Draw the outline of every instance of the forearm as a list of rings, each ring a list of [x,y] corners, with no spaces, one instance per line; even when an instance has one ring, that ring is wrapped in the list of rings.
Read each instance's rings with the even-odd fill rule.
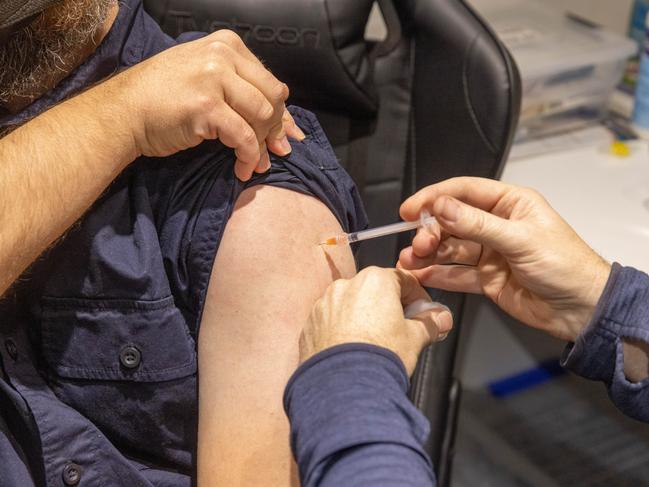
[[[592,319],[573,345],[568,346],[564,364],[570,369],[587,378],[606,382],[612,401],[626,414],[642,421],[649,421],[649,381],[645,380],[649,377],[648,369],[649,331],[649,276],[632,268],[622,268],[616,264],[613,269],[611,275]]]
[[[0,296],[12,283],[45,249],[71,226],[99,196],[110,183],[138,154],[130,128],[131,124],[128,107],[120,98],[120,79],[113,79],[55,107],[19,128],[0,140]]]
[[[300,478],[303,486],[365,485],[406,486],[434,485],[434,478],[430,461],[423,449],[423,444],[428,435],[429,425],[421,413],[411,404],[406,395],[408,380],[403,366],[395,355],[385,349],[365,344],[349,344],[332,348],[314,356],[302,365],[289,382],[285,394],[285,409],[291,423],[291,446],[300,470]]]

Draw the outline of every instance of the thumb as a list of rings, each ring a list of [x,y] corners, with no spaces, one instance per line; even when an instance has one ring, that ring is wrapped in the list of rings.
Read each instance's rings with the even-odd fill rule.
[[[491,248],[500,253],[505,254],[511,253],[520,248],[520,241],[511,221],[496,216],[490,213],[466,204],[450,196],[442,196],[435,201],[433,208],[433,213],[442,227],[448,232],[457,237],[476,242]]]

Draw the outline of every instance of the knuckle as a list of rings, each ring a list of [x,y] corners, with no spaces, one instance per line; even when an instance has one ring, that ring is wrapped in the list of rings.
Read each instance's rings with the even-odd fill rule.
[[[347,294],[348,286],[347,282],[343,279],[340,279],[333,282],[329,287],[325,295],[327,302],[334,302],[340,299]]]
[[[363,280],[373,283],[380,281],[384,278],[385,274],[385,270],[377,266],[370,266],[362,271],[363,276]]]
[[[197,95],[195,99],[195,106],[194,111],[197,113],[208,113],[212,111],[215,105],[213,98],[207,95]]]
[[[481,212],[475,212],[474,220],[473,225],[474,230],[477,235],[484,235],[485,231],[487,230],[486,226],[487,226],[486,220],[484,214]]]
[[[272,137],[278,139],[283,137],[287,135],[286,129],[284,125],[281,121],[278,123],[274,124],[274,119],[268,123],[270,123],[270,128],[268,131],[268,137]]]
[[[274,117],[275,111],[271,105],[264,99],[260,99],[258,102],[258,107],[256,113],[256,118],[260,121],[266,123],[271,121]]]
[[[285,102],[290,96],[290,89],[287,84],[283,83],[282,84],[282,97]]]
[[[215,37],[225,43],[230,44],[234,46],[239,46],[243,44],[243,40],[241,38],[237,33],[232,30],[228,29],[221,29],[215,33]]]
[[[345,288],[346,286],[346,282],[348,282],[344,279],[338,279],[331,284],[329,288],[330,293],[334,294],[338,291]]]
[[[210,59],[204,64],[203,71],[206,76],[211,78],[216,77],[222,74],[224,70],[223,64],[214,60],[215,59]]]
[[[545,201],[545,197],[541,193],[535,189],[530,187],[518,187],[513,191],[516,197],[524,202],[533,203],[537,203],[543,201]]]
[[[514,198],[523,205],[523,207],[529,210],[533,210],[540,206],[550,206],[547,200],[538,190],[528,187],[519,187],[514,190]]]
[[[442,242],[439,246],[436,253],[437,258],[442,259],[446,259],[452,257],[453,253],[453,248],[449,242]],[[459,249],[459,254],[462,255],[462,250],[464,249]],[[466,254],[466,252],[463,253]]]
[[[237,163],[241,165],[242,169],[249,170],[255,167],[257,162],[257,158],[255,158],[246,152],[242,153],[241,151],[236,150],[235,153],[237,155],[238,161]]]
[[[200,139],[207,140],[209,139],[211,134],[210,133],[209,127],[205,124],[199,124],[193,128],[194,134],[200,138]]]
[[[249,127],[244,127],[240,132],[240,140],[242,144],[248,145],[257,144],[257,138],[255,132]]]
[[[522,196],[526,196],[529,198],[537,199],[542,197],[540,193],[536,190],[530,187],[522,187],[518,189],[520,190],[519,191]]]
[[[193,125],[195,135],[199,136],[202,139],[209,140],[217,138],[219,129],[217,124],[213,123],[210,119],[210,117],[200,116],[195,118],[195,122]]]
[[[232,50],[225,42],[218,40],[214,40],[208,45],[211,56],[221,57],[225,57],[229,58],[231,56]]]
[[[368,266],[360,273],[362,273],[366,276],[374,276],[380,273],[381,269],[377,266]]]
[[[289,88],[285,83],[277,82],[271,91],[271,101],[275,104],[283,103],[288,99],[289,95]]]

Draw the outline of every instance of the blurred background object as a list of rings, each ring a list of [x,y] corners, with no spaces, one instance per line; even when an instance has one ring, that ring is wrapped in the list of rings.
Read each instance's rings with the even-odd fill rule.
[[[585,18],[571,10],[562,10],[534,0],[473,0],[472,3],[487,20],[513,55],[521,73],[523,88],[522,108],[517,136],[518,140],[561,132],[567,129],[574,129],[605,117],[609,98],[623,77],[628,58],[637,53],[637,45],[625,36],[608,30],[590,20],[594,17]]]
[[[635,3],[641,4],[649,4],[646,0],[639,0],[636,2],[633,0],[544,0],[543,3],[559,11],[566,12],[579,16],[606,29],[619,34],[626,35],[629,27],[629,19],[631,10]],[[644,14],[642,14],[642,19],[640,22],[640,31],[644,22]]]

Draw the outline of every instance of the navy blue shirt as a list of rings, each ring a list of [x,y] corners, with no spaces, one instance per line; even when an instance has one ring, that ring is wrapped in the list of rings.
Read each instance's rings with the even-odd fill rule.
[[[117,178],[80,221],[33,265],[0,303],[0,486],[31,485],[24,472],[31,471],[35,485],[59,486],[81,479],[80,485],[190,486],[194,468],[197,427],[196,341],[212,266],[226,223],[241,192],[252,185],[267,184],[315,196],[328,206],[346,231],[361,230],[367,223],[354,184],[339,165],[319,124],[311,113],[292,107],[293,118],[308,136],[303,142],[293,142],[293,153],[285,158],[272,157],[272,171],[243,184],[233,176],[234,152],[214,140],[168,158],[138,158]],[[177,42],[162,33],[157,24],[144,12],[140,0],[121,1],[118,18],[98,49],[64,81],[17,116],[0,117],[0,129],[18,125],[85,87],[173,46]]]

